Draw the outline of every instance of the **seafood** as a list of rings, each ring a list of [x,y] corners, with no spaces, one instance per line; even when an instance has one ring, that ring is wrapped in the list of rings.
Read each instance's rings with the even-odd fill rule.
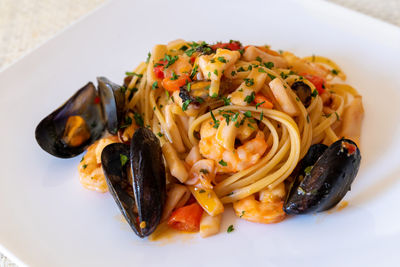
[[[220,164],[217,165],[217,172],[223,173],[234,172],[245,169],[257,163],[266,150],[268,146],[264,138],[263,132],[258,131],[253,139],[247,140],[254,132],[257,126],[254,123],[254,126],[244,124],[237,129],[232,122],[227,128],[226,122],[224,120],[220,122],[218,130],[214,128],[210,120],[203,123],[200,132],[201,138],[199,145],[200,152],[205,158],[214,160],[216,162],[220,162],[221,160],[227,163],[225,167]],[[224,135],[224,130],[228,128],[231,127],[235,131],[231,138],[223,137],[222,139],[218,133],[221,129],[221,135]],[[235,136],[244,143],[235,149],[234,148]],[[227,131],[229,135],[233,131]],[[223,142],[228,143],[226,146]],[[219,140],[224,141],[219,143]]]
[[[319,157],[310,155],[307,159],[307,163],[302,163],[303,170],[304,174],[298,175],[296,185],[291,188],[284,205],[284,211],[289,214],[301,214],[324,211],[333,207],[345,196],[351,185],[358,171],[361,159],[360,151],[355,143],[348,139],[340,139],[334,143],[322,153]],[[313,150],[315,151],[322,150],[322,147]],[[312,158],[318,158],[313,162]]]
[[[307,107],[310,105],[312,96],[311,88],[305,83],[301,81],[295,81],[291,86],[292,89],[296,94],[305,107]]]
[[[111,133],[115,134],[118,128],[122,112],[123,98],[121,87],[111,82],[102,76],[98,78],[98,91],[91,81],[79,90],[64,104],[41,121],[36,128],[35,135],[37,141],[41,148],[52,155],[62,158],[69,158],[74,157],[82,153],[89,145],[93,143],[101,137],[106,129]]]
[[[103,193],[108,191],[108,189],[102,168],[101,163],[101,154],[104,148],[111,143],[115,143],[119,142],[118,137],[114,136],[110,136],[98,140],[94,143],[88,147],[87,152],[84,156],[79,164],[78,169],[81,184],[87,189],[92,190]]]
[[[246,220],[254,222],[267,224],[272,223],[276,223],[282,221],[286,215],[282,208],[284,202],[283,200],[285,196],[285,187],[284,183],[280,183],[279,185],[272,189],[267,188],[259,192],[259,197],[258,201],[254,194],[247,197],[243,199],[233,203],[233,207],[235,212],[237,216]]]
[[[161,219],[166,199],[166,184],[165,169],[159,140],[149,129],[143,128],[139,128],[133,135],[130,146],[125,144],[117,143],[109,145],[104,149],[101,156],[101,160],[106,179],[110,192],[130,226],[137,235],[142,238],[149,235],[155,230]]]

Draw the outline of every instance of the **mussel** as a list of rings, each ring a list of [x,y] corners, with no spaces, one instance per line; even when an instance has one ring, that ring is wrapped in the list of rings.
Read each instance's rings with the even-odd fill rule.
[[[51,154],[57,157],[64,158],[70,158],[81,154],[88,146],[101,137],[106,129],[114,135],[117,131],[121,120],[124,101],[124,96],[120,87],[103,77],[98,77],[98,90],[91,81],[78,91],[60,107],[41,121],[36,128],[35,133],[36,140],[42,149]]]
[[[348,139],[340,139],[328,147],[321,145],[317,145],[311,146],[307,154],[299,164],[299,170],[292,186],[289,192],[283,208],[287,214],[302,214],[325,211],[335,206],[345,195],[350,189],[352,183],[357,174],[361,159],[360,151],[355,143]]]
[[[159,224],[162,214],[166,198],[166,183],[165,170],[160,143],[158,139],[151,130],[144,128],[140,128],[135,131],[131,141],[130,145],[119,143],[111,144],[105,147],[102,153],[101,158],[103,169],[110,192],[133,231],[142,238],[151,234]]]
[[[291,86],[292,89],[296,94],[305,107],[307,107],[310,105],[312,96],[311,88],[305,83],[301,81],[295,81]]]

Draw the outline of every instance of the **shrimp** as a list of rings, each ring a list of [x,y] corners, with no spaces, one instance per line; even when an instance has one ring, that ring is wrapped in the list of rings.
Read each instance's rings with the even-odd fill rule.
[[[204,158],[214,160],[216,164],[216,173],[230,173],[243,170],[257,163],[268,147],[264,137],[264,133],[256,129],[256,124],[252,125],[244,124],[237,128],[234,126],[230,125],[233,130],[234,128],[233,138],[221,138],[224,140],[230,140],[232,144],[225,144],[220,142],[219,133],[224,131],[220,131],[220,127],[224,127],[227,128],[226,122],[221,119],[219,129],[215,129],[211,120],[203,122],[200,131],[201,139],[199,143],[199,149],[201,154]],[[239,139],[243,144],[235,149],[234,146],[235,139]],[[247,140],[256,130],[257,132],[256,136],[253,139]],[[230,135],[228,132],[226,135]]]
[[[85,155],[78,166],[78,170],[81,184],[87,189],[92,190],[103,193],[108,191],[108,188],[102,168],[101,163],[101,154],[104,148],[111,143],[115,143],[119,142],[118,136],[110,136],[101,139],[90,145]]]
[[[281,183],[272,189],[267,188],[259,192],[259,200],[257,200],[255,194],[249,196],[234,203],[233,206],[235,212],[237,216],[246,220],[254,222],[267,224],[272,223],[276,223],[281,221],[285,218],[286,214],[283,210],[283,206],[285,194],[285,188],[284,183]]]
[[[212,189],[213,187],[211,183],[214,181],[215,177],[215,164],[214,160],[206,159],[202,159],[193,164],[193,165],[189,173],[189,178],[186,182],[186,184],[191,185],[196,185],[196,187],[206,189]]]

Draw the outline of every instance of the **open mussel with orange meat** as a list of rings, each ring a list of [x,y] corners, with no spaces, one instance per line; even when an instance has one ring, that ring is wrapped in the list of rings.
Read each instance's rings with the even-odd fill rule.
[[[124,98],[122,88],[103,77],[99,77],[97,90],[91,81],[79,90],[68,100],[64,104],[42,120],[36,128],[35,133],[36,140],[42,149],[54,156],[62,158],[69,158],[74,157],[82,153],[91,144],[103,136],[106,128],[112,134],[116,133],[122,117]]]
[[[101,155],[101,162],[109,190],[129,224],[137,235],[142,238],[152,233],[159,223],[162,213],[166,197],[166,183],[165,172],[160,143],[156,136],[149,130],[145,128],[138,128],[128,144],[125,139],[123,143],[116,143],[106,146]],[[123,88],[103,77],[98,77],[98,89],[90,82],[80,89],[64,104],[41,121],[36,128],[35,135],[37,141],[41,148],[52,155],[62,158],[70,158],[78,155],[85,151],[87,147],[107,133],[117,135],[119,129],[124,125],[124,92]]]

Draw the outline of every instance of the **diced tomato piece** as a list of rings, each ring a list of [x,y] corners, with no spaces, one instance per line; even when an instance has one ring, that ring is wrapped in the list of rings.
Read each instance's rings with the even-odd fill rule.
[[[174,229],[181,231],[194,232],[198,232],[200,227],[200,221],[202,216],[203,210],[201,206],[197,203],[192,203],[194,204],[189,205],[179,208],[172,213],[168,221],[168,226]]]
[[[347,149],[348,153],[348,155],[350,155],[354,154],[357,148],[356,146],[347,142],[343,141],[342,144],[343,147]]]
[[[241,49],[241,43],[236,41],[231,41],[233,42],[225,43],[217,43],[211,46],[212,49],[215,50],[219,48],[221,48],[228,49],[233,51]]]
[[[94,99],[94,104],[99,104],[100,102],[100,97],[98,96],[97,95]]]
[[[191,64],[195,64],[194,63],[196,59],[196,58],[197,57],[193,56],[190,58]]]
[[[305,73],[303,73],[299,74],[311,82],[316,88],[319,94],[322,94],[325,90],[325,80],[322,78],[318,76]]]
[[[173,92],[179,90],[182,85],[183,87],[186,83],[191,81],[190,76],[187,74],[181,74],[177,79],[173,80],[170,79],[172,78],[164,78],[162,81],[162,85],[164,89],[170,92]]]
[[[259,93],[258,92],[255,96],[254,101],[256,104],[260,104],[259,106],[263,108],[272,109],[273,107],[273,103],[269,100],[263,94]]]
[[[162,60],[157,63],[157,66],[154,67],[154,72],[156,77],[160,79],[163,79],[164,77],[164,65],[168,62],[163,60]]]

